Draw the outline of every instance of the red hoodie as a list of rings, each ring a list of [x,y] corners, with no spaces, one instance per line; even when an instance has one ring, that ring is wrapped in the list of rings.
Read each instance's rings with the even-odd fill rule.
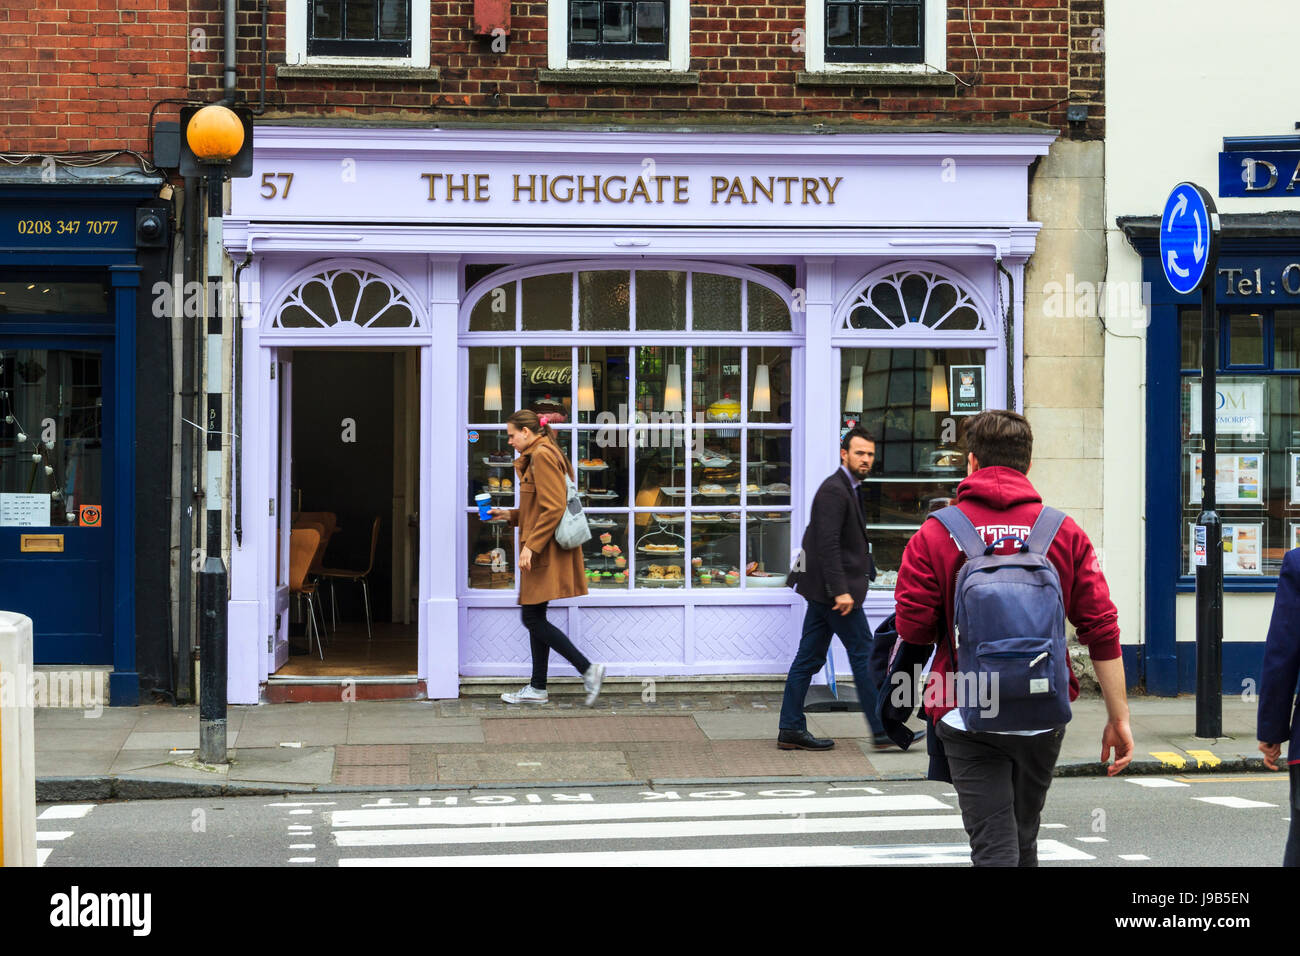
[[[897,633],[908,644],[939,644],[931,670],[932,680],[952,671],[952,624],[956,575],[967,558],[939,520],[926,520],[905,547],[895,589]],[[1090,540],[1071,518],[1066,517],[1047,555],[1058,571],[1067,619],[1075,626],[1079,642],[1088,648],[1092,660],[1111,660],[1121,656],[1117,612]],[[992,466],[979,469],[959,484],[956,503],[990,544],[1008,533],[1026,537],[1042,508],[1042,499],[1024,474],[1010,467]],[[953,708],[936,687],[926,689],[927,712],[936,721]],[[1070,701],[1078,697],[1079,685],[1071,667]],[[1012,553],[1019,545],[1010,541],[1002,543],[998,553]],[[947,637],[940,641],[942,627]]]

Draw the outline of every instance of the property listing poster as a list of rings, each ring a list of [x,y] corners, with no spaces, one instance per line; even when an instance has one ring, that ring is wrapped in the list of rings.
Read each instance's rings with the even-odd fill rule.
[[[1292,522],[1289,527],[1290,532],[1289,539],[1289,545],[1288,550],[1292,550],[1300,547],[1300,523]]]
[[[1264,505],[1265,497],[1266,454],[1262,453],[1237,454],[1216,454],[1215,492],[1218,505]],[[1189,504],[1196,505],[1201,502],[1201,452],[1189,453],[1191,460],[1189,494]]]
[[[1238,523],[1222,525],[1223,575],[1262,575],[1263,523]],[[1188,574],[1194,574],[1194,562],[1196,525],[1192,522],[1188,527]],[[1294,540],[1296,525],[1292,525],[1292,536]]]
[[[1300,453],[1294,452],[1289,452],[1290,464],[1290,491],[1289,504],[1293,506],[1300,506]]]

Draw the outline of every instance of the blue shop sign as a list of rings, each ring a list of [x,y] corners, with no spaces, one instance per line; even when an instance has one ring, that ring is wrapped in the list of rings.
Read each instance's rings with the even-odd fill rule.
[[[1223,197],[1296,197],[1300,195],[1300,150],[1247,152],[1234,150],[1219,152],[1219,181],[1218,196]]]
[[[121,205],[100,205],[84,203],[5,203],[0,205],[0,248],[19,250],[47,249],[54,250],[134,250],[136,246],[134,208]]]

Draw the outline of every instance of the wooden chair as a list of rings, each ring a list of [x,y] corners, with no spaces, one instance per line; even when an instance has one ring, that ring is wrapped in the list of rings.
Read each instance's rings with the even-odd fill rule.
[[[331,581],[331,602],[336,611],[334,596],[334,582],[339,580],[362,584],[365,605],[368,640],[372,639],[371,611],[368,594],[368,576],[373,571],[379,535],[381,518],[377,516],[373,519],[369,565],[363,570],[324,568],[321,573],[322,578]]]
[[[320,533],[314,529],[304,528],[291,529],[290,542],[290,593],[297,597],[300,608],[302,596],[307,596],[309,615],[307,622],[308,653],[310,653],[311,635],[315,633],[320,659],[323,660],[323,650],[319,627],[316,622],[315,597],[318,585],[307,581],[307,575],[314,555],[320,544]]]

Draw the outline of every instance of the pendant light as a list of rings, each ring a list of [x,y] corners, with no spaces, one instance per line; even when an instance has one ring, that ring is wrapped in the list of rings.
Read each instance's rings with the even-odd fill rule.
[[[491,363],[487,366],[484,396],[484,411],[502,411],[502,401],[499,366],[497,363]]]
[[[682,382],[680,364],[669,364],[667,368],[663,411],[668,412],[683,412]]]
[[[765,364],[758,364],[755,370],[755,382],[751,408],[755,412],[771,412],[771,401],[769,381],[769,366]]]
[[[846,412],[860,414],[863,410],[863,366],[856,365],[851,368],[844,408]]]

